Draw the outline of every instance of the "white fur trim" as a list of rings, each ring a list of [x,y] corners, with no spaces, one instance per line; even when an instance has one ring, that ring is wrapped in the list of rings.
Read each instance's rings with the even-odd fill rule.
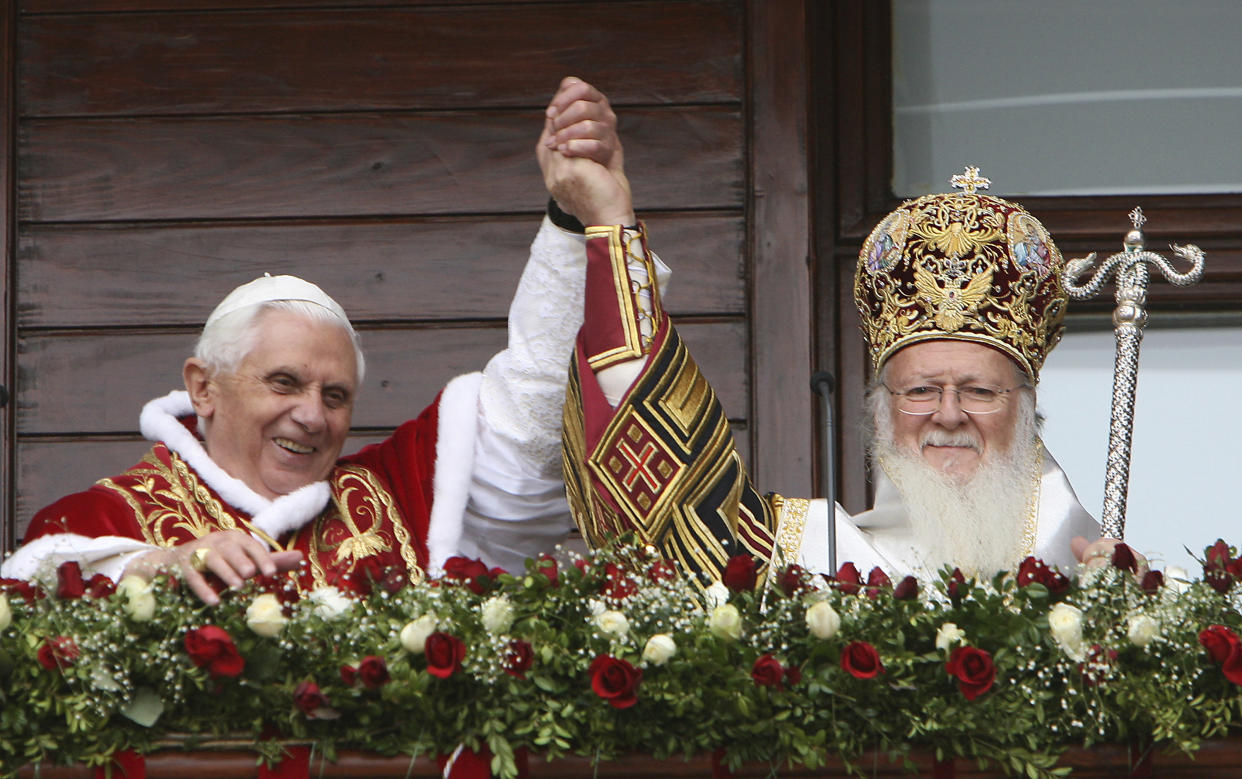
[[[445,561],[459,550],[467,501],[472,480],[479,411],[479,395],[483,374],[477,372],[459,376],[448,383],[441,394],[438,411],[435,472],[433,482],[433,501],[427,541],[429,553],[428,575],[439,576]]]
[[[288,532],[299,529],[321,512],[330,497],[330,489],[326,481],[315,482],[274,500],[258,494],[242,481],[229,475],[213,461],[198,439],[178,419],[193,414],[194,410],[187,391],[179,390],[149,402],[144,406],[140,418],[140,431],[149,440],[163,443],[189,465],[205,483],[215,491],[227,504],[250,515],[252,524],[273,538],[278,538]]]
[[[118,536],[89,537],[71,533],[58,533],[42,536],[21,546],[0,567],[0,576],[26,580],[56,581],[56,568],[63,562],[77,561],[86,573],[96,571],[104,573],[115,581],[123,567],[95,565],[110,560],[118,555],[131,555],[137,552],[145,552],[155,548],[135,539]]]

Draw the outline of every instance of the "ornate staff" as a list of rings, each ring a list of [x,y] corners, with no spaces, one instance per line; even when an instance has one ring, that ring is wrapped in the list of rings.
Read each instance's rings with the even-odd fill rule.
[[[1124,252],[1112,255],[1102,264],[1088,283],[1080,286],[1075,280],[1094,263],[1096,253],[1068,262],[1062,278],[1069,296],[1078,301],[1094,297],[1110,276],[1115,276],[1117,305],[1113,317],[1116,345],[1109,447],[1107,463],[1102,529],[1105,536],[1123,539],[1137,373],[1142,332],[1148,318],[1145,306],[1149,275],[1148,263],[1155,265],[1169,282],[1177,286],[1187,286],[1200,280],[1204,266],[1204,252],[1194,245],[1170,246],[1174,254],[1192,263],[1192,268],[1180,275],[1164,257],[1144,249],[1144,237],[1141,228],[1147,220],[1137,206],[1129,215],[1134,228],[1124,238]]]

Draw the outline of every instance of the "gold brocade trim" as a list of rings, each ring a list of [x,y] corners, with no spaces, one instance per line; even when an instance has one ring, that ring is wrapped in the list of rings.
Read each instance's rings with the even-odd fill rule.
[[[631,288],[631,281],[628,269],[628,243],[623,226],[589,226],[585,232],[587,239],[606,237],[608,242],[610,267],[617,301],[617,307],[624,343],[594,355],[588,355],[588,366],[597,371],[617,363],[642,357],[643,349],[637,308]]]
[[[1042,441],[1037,440],[1037,450],[1034,458],[1033,477],[1033,482],[1028,499],[1022,537],[1022,552],[1019,557],[1019,561],[1033,555],[1037,538],[1039,505],[1042,486],[1042,477],[1044,465],[1043,448]]]
[[[313,580],[316,587],[326,583],[323,559],[329,552],[334,554],[333,565],[348,565],[352,570],[361,559],[392,550],[382,533],[385,523],[390,526],[411,582],[417,584],[424,580],[425,574],[417,559],[408,530],[392,496],[368,469],[343,464],[332,471],[332,508],[323,512],[316,518],[308,555]],[[349,532],[349,537],[335,544],[324,544],[325,524],[338,520]],[[366,528],[360,528],[354,516],[371,520]]]
[[[276,549],[285,548],[244,518],[233,515],[211,493],[194,472],[174,451],[167,450],[169,463],[164,463],[152,448],[143,458],[140,464],[126,473],[126,478],[136,478],[136,484],[125,485],[112,478],[100,479],[97,484],[121,497],[130,508],[146,543],[166,547],[175,545],[175,531],[181,530],[196,539],[218,530],[232,530],[242,528],[256,535]]]
[[[779,518],[776,535],[776,542],[774,546],[779,548],[786,564],[797,562],[802,543],[811,500],[805,499],[786,498],[778,495],[772,495],[773,507]]]

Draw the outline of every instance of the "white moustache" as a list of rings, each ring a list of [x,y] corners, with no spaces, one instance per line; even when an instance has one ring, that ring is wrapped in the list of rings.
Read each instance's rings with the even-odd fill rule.
[[[976,452],[981,452],[982,446],[975,436],[965,431],[955,431],[931,430],[922,437],[920,448],[931,446],[970,448]]]

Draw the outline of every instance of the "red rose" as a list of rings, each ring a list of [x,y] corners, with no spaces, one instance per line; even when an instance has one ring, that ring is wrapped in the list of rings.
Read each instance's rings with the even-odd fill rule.
[[[340,675],[342,680],[346,686],[352,687],[356,684],[357,678],[357,670],[355,667],[348,665],[341,665],[339,669]]]
[[[958,680],[959,688],[967,700],[973,700],[990,690],[994,682],[996,670],[991,655],[987,652],[971,646],[960,646],[954,649],[945,665],[945,672]]]
[[[959,568],[954,568],[947,581],[946,591],[954,605],[958,605],[961,599],[966,592],[967,588],[967,583]]]
[[[1055,569],[1048,569],[1047,577],[1044,582],[1050,593],[1053,597],[1059,597],[1068,591],[1070,582],[1068,578]]]
[[[1102,679],[1100,673],[1105,667],[1114,663],[1118,657],[1118,652],[1114,650],[1106,650],[1099,644],[1093,644],[1089,650],[1086,660],[1078,665],[1084,684],[1088,686],[1097,686]]]
[[[780,662],[770,654],[763,654],[756,659],[752,667],[751,676],[756,686],[768,686],[783,689],[782,681],[785,674],[785,670]]]
[[[1231,560],[1226,566],[1226,570],[1235,578],[1242,578],[1242,558]]]
[[[1068,579],[1058,571],[1050,567],[1041,560],[1032,556],[1029,556],[1023,560],[1018,569],[1017,580],[1019,587],[1025,587],[1037,583],[1045,586],[1051,595],[1060,595],[1068,589],[1069,583]]]
[[[212,676],[236,677],[244,671],[245,661],[237,650],[230,635],[219,627],[209,625],[187,631],[184,640],[185,650],[197,667],[206,667]]]
[[[480,560],[455,555],[444,562],[444,579],[450,582],[464,585],[477,594],[482,594],[486,588],[484,583],[480,578],[488,575],[489,571],[486,565]]]
[[[73,639],[64,635],[52,638],[47,638],[37,651],[37,660],[44,668],[51,670],[62,669],[73,665],[80,655],[80,651]]]
[[[401,591],[405,586],[409,584],[409,576],[407,570],[402,566],[393,565],[387,568],[379,582],[381,589],[391,594],[395,594]]]
[[[382,656],[369,655],[363,658],[357,669],[357,678],[368,688],[374,689],[386,684],[390,679],[385,660]]]
[[[618,600],[624,600],[637,592],[637,584],[630,578],[622,567],[612,562],[605,565],[605,582],[603,593],[606,597]]]
[[[57,598],[65,600],[82,598],[86,589],[79,564],[75,561],[69,561],[61,564],[57,570],[58,581],[57,592]]]
[[[753,591],[757,582],[757,570],[754,558],[746,554],[733,556],[728,560],[721,576],[722,583],[731,590],[736,592]]]
[[[857,594],[862,584],[861,576],[854,563],[850,562],[845,562],[839,569],[834,578],[835,579],[837,588],[846,594]]]
[[[867,586],[873,588],[890,588],[892,585],[891,580],[880,567],[876,566],[869,573],[867,582]]]
[[[802,592],[810,589],[807,579],[807,573],[804,568],[796,564],[790,564],[779,576],[779,586],[787,597],[793,597]]]
[[[293,698],[296,708],[309,717],[314,716],[315,711],[328,706],[328,700],[322,693],[318,685],[310,681],[303,681],[298,685],[293,694]]]
[[[884,671],[878,652],[871,644],[863,641],[854,641],[844,647],[842,652],[840,661],[842,669],[859,679],[868,679],[873,678]]]
[[[108,597],[114,593],[116,589],[116,585],[109,577],[103,574],[95,574],[86,584],[87,591],[90,596],[95,599],[99,599]]]
[[[11,592],[15,593],[21,596],[26,603],[31,603],[44,596],[43,592],[36,587],[33,583],[24,580],[7,578],[0,578],[0,591]]]
[[[556,559],[546,553],[539,557],[535,564],[535,570],[545,576],[548,580],[551,586],[558,586],[558,565]]]
[[[1137,572],[1138,563],[1135,555],[1132,549],[1124,543],[1119,543],[1114,546],[1111,558],[1111,563],[1113,567],[1133,573]]]
[[[917,599],[919,592],[919,587],[917,579],[913,575],[908,575],[900,581],[894,590],[894,598],[898,600],[912,600]]]
[[[1213,661],[1219,664],[1222,663],[1238,650],[1239,639],[1233,631],[1226,626],[1218,625],[1212,625],[1199,633],[1199,642],[1207,650]]]
[[[642,677],[642,670],[634,668],[628,661],[601,654],[595,658],[588,671],[591,675],[593,691],[615,708],[622,709],[632,707],[637,701],[636,691]]]
[[[1236,685],[1242,685],[1242,651],[1235,647],[1234,651],[1232,651],[1222,664],[1222,672],[1227,679]]]
[[[1032,556],[1028,556],[1020,562],[1017,572],[1016,580],[1019,587],[1025,587],[1033,583],[1038,581],[1037,572],[1039,567],[1043,565],[1042,561]]]
[[[787,686],[794,686],[801,682],[802,678],[802,674],[801,669],[797,666],[790,666],[785,668],[785,672],[784,681]]]
[[[1150,595],[1156,594],[1164,585],[1164,577],[1161,571],[1154,570],[1149,570],[1144,576],[1141,583],[1141,587],[1144,592]]]
[[[1218,539],[1213,545],[1206,550],[1206,558],[1207,562],[1216,564],[1222,567],[1226,566],[1232,560],[1231,549],[1222,539]]]
[[[1225,594],[1232,586],[1235,580],[1224,567],[1214,562],[1204,565],[1204,581],[1220,593]]]
[[[444,679],[449,677],[459,670],[466,655],[466,648],[464,644],[459,638],[444,632],[435,632],[428,636],[424,645],[424,650],[427,661],[427,671],[434,676]]]
[[[508,674],[520,679],[526,679],[526,672],[533,666],[533,651],[531,646],[527,641],[514,639],[510,642],[505,655],[503,670]]]
[[[657,583],[663,581],[671,581],[677,579],[677,571],[675,566],[670,560],[659,560],[648,569],[647,576],[649,581]]]

